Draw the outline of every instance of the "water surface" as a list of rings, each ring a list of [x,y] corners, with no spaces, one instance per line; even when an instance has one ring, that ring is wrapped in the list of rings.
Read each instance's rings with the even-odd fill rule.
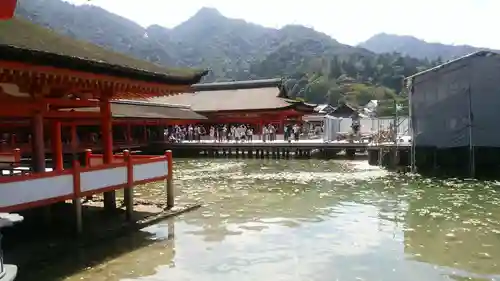
[[[421,280],[500,280],[500,195],[494,182],[424,179],[413,176],[391,175],[376,167],[368,166],[365,161],[353,161],[223,160],[177,160],[175,172],[178,202],[201,202],[205,205],[198,210],[147,228],[142,231],[107,244],[91,248],[40,271],[46,280],[57,280],[61,268],[69,268],[76,263],[87,264],[87,268],[77,272],[68,272],[64,280],[120,280],[124,281],[191,280],[253,280],[342,281],[359,280],[404,281]],[[163,188],[158,185],[149,185],[136,190],[142,198],[156,198],[163,195]],[[104,256],[109,259],[96,261]]]

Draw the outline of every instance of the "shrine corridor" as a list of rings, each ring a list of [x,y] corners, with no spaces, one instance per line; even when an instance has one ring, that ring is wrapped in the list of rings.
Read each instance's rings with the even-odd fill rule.
[[[201,202],[205,205],[197,210],[155,225],[108,243],[83,249],[77,254],[70,254],[50,263],[31,268],[21,268],[20,280],[91,280],[95,281],[170,280],[174,281],[195,280],[295,280],[342,280],[427,281],[448,280],[500,280],[500,196],[497,183],[489,182],[432,180],[392,174],[368,165],[366,161],[274,160],[207,159],[203,160],[178,160],[175,164],[178,202]],[[159,185],[150,184],[136,189],[136,195],[145,198],[154,198],[164,193]]]

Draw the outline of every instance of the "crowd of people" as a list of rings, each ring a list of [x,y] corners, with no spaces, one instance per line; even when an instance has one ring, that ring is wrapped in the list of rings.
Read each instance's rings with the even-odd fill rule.
[[[199,125],[190,125],[192,124],[183,126],[178,125],[165,129],[165,138],[171,142],[181,142],[185,141],[194,142],[199,142],[202,140],[209,140],[215,142],[243,142],[252,141],[258,139],[264,142],[277,140],[278,128],[271,124],[262,126],[262,130],[258,131],[252,126],[248,124],[224,124],[207,126]],[[298,141],[302,132],[302,127],[297,124],[283,126],[283,130],[284,140],[292,141],[293,140]]]

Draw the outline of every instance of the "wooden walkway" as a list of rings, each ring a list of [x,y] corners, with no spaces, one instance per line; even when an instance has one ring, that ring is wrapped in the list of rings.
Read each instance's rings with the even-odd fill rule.
[[[329,159],[334,158],[338,155],[344,155],[351,159],[358,152],[365,152],[370,149],[377,149],[379,146],[373,146],[366,142],[325,142],[321,140],[303,140],[290,142],[281,140],[264,142],[259,140],[248,142],[216,142],[203,140],[199,142],[195,141],[187,141],[179,143],[156,142],[149,145],[149,149],[156,151],[172,150],[175,157],[195,157],[199,156],[218,157],[276,158],[302,158],[319,157]],[[389,148],[393,145],[387,144],[382,146]]]

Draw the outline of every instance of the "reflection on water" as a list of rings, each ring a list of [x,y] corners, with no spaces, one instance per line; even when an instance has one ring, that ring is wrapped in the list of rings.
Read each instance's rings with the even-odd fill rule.
[[[304,161],[216,160],[184,160],[176,163],[177,200],[185,202],[202,201],[205,207],[161,224],[149,227],[138,234],[89,251],[102,252],[117,245],[131,248],[128,252],[74,274],[64,280],[173,280],[177,281],[190,280],[375,280],[500,280],[500,195],[494,182],[448,181],[431,180],[408,176],[395,176],[361,162]],[[162,186],[148,185],[137,191],[144,198],[162,197]],[[85,252],[80,258],[91,259],[91,255]]]

